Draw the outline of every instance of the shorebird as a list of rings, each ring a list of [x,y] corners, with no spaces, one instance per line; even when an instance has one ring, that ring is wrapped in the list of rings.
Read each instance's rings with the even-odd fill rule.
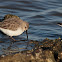
[[[15,41],[15,39],[11,36],[17,36],[21,34],[25,31],[26,31],[27,37],[28,40],[28,36],[27,31],[29,27],[29,23],[20,19],[20,18],[13,17],[11,18],[6,19],[1,22],[0,23],[0,31],[1,31],[5,34],[9,36]]]
[[[62,23],[57,23],[58,25],[62,27]]]

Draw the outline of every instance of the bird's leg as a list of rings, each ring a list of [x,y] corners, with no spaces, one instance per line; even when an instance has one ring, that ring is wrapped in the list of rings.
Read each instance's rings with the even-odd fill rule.
[[[11,49],[12,45],[16,40],[12,37],[10,35],[10,38],[14,41],[11,41],[10,46],[9,45],[8,49]]]
[[[12,39],[11,44],[13,44],[16,40],[11,36],[8,37],[11,39]]]
[[[11,42],[13,42],[17,41],[11,36],[10,37],[13,41]]]
[[[11,35],[10,38],[14,41],[16,41]]]

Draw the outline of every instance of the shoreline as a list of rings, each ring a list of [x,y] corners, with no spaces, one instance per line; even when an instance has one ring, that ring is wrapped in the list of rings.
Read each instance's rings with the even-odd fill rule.
[[[13,54],[5,56],[4,55],[0,56],[0,62],[58,62],[62,61],[62,40],[60,38],[53,40],[51,40],[47,38],[42,41],[41,42],[32,40],[28,43],[32,44],[30,43],[35,44],[34,48],[31,50],[23,51]]]
[[[34,46],[32,50],[28,50],[19,52],[12,53],[14,54],[2,55],[0,57],[0,62],[62,62],[62,42],[61,38],[56,39],[52,40],[51,40],[47,38],[42,41],[29,40],[29,44],[34,44]],[[18,16],[10,14],[6,14],[8,15],[5,15],[3,19],[0,21],[13,17],[20,18]],[[0,41],[0,43],[3,43],[3,41]],[[28,47],[29,47],[29,46],[28,45]]]

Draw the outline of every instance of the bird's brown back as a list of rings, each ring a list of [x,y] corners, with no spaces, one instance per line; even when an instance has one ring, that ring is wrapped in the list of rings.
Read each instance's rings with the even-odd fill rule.
[[[12,17],[14,18],[11,18],[4,20],[1,22],[0,23],[0,28],[2,28],[12,30],[14,31],[18,29],[18,28],[21,24],[21,23],[24,21],[18,18]]]

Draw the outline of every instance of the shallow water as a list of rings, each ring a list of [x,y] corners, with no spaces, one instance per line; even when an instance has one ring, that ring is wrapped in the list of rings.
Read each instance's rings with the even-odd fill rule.
[[[0,0],[0,19],[1,19],[7,14],[12,14],[20,17],[21,19],[26,21],[29,22],[30,26],[28,31],[29,37],[29,41],[30,39],[33,40],[40,40],[40,41],[46,38],[53,39],[55,39],[61,37],[62,39],[62,27],[58,26],[57,24],[58,22],[62,22],[62,1],[60,0],[61,1],[57,0],[22,0],[24,1],[20,0]],[[0,48],[4,47],[1,45],[3,44],[5,44],[6,47],[10,44],[6,44],[9,40],[10,43],[10,40],[6,39],[8,40],[4,39],[6,40],[3,39],[8,37],[7,36],[1,33],[0,34],[0,38],[2,38],[5,42],[0,44]],[[26,34],[24,33],[21,35],[14,38],[18,38],[21,39],[19,38],[26,39]],[[18,45],[18,47],[21,47],[21,45]],[[14,43],[16,44],[19,42]]]

